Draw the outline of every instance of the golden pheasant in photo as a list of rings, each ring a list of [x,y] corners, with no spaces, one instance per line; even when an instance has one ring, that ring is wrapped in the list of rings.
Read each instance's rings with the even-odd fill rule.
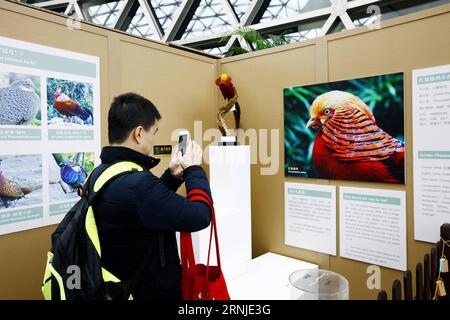
[[[318,129],[313,148],[312,161],[314,166],[321,178],[341,180],[352,180],[373,181],[393,183],[404,183],[404,159],[405,151],[403,142],[391,136],[380,128],[377,124],[374,116],[367,105],[360,99],[354,95],[343,91],[331,91],[317,97],[313,102],[310,108],[310,119],[305,127]]]

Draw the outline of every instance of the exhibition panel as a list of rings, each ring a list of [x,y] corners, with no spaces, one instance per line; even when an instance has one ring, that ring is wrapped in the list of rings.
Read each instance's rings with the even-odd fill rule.
[[[149,180],[134,180],[131,189],[141,196],[157,195],[155,202],[147,202],[121,189],[115,194],[133,200],[133,211],[143,206],[154,211],[153,221],[146,221],[150,215],[137,215],[145,231],[143,238],[154,232],[162,270],[171,262],[173,279],[157,279],[154,285],[168,291],[170,281],[180,278],[183,297],[232,300],[387,299],[386,290],[393,288],[392,299],[401,299],[399,279],[404,279],[405,298],[412,298],[412,284],[417,282],[417,297],[443,298],[448,281],[447,238],[445,223],[450,223],[450,41],[450,7],[448,3],[355,29],[346,8],[326,13],[350,30],[234,56],[221,57],[167,43],[154,41],[86,22],[74,21],[67,16],[14,1],[0,1],[0,256],[5,263],[0,270],[0,299],[42,299],[42,279],[53,232],[78,199],[92,195],[85,185],[94,169],[105,160],[102,147],[130,149],[127,161],[141,160],[137,170],[156,175],[154,185],[148,186]],[[142,116],[138,108],[113,117],[111,101],[118,96],[138,99],[148,107]],[[100,261],[101,253],[94,209],[90,210],[83,225]],[[124,23],[125,15],[146,1],[127,1],[116,15],[117,23]],[[115,122],[123,125],[113,133],[126,131],[125,140],[115,139],[109,129]],[[185,216],[168,214],[169,208],[189,216],[198,223],[183,225]],[[188,15],[193,2],[183,2],[179,13]],[[243,45],[249,41],[244,35],[232,35]],[[108,240],[121,251],[120,237]],[[250,8],[266,5],[271,1],[254,1]],[[142,235],[128,225],[131,239]],[[119,274],[130,262],[119,261]],[[176,260],[177,245],[183,264]],[[168,260],[164,250],[175,253]],[[180,253],[180,233],[184,247]],[[166,227],[172,222],[176,229]]]
[[[60,185],[58,177],[61,169],[54,168],[58,163],[59,155],[74,159],[80,159],[89,164],[89,151],[99,151],[101,146],[107,145],[108,140],[107,127],[107,116],[110,103],[114,96],[129,91],[134,91],[150,98],[158,107],[163,117],[158,136],[160,145],[171,145],[171,134],[176,129],[184,127],[194,133],[194,120],[204,120],[203,127],[214,127],[215,104],[218,98],[211,89],[208,93],[197,88],[207,86],[214,80],[217,60],[210,58],[171,48],[165,45],[154,43],[88,24],[82,24],[81,28],[68,28],[66,17],[34,9],[13,2],[1,1],[0,6],[0,24],[1,36],[29,43],[28,49],[38,45],[72,52],[76,54],[92,56],[97,62],[99,67],[97,97],[100,101],[95,103],[100,109],[95,116],[99,118],[95,126],[101,136],[92,146],[87,146],[88,142],[74,140],[53,142],[55,147],[46,151],[47,143],[42,147],[36,145],[39,154],[45,152],[45,163],[54,162],[53,166],[39,164],[40,155],[34,153],[20,161],[37,175],[42,171],[50,173],[49,193],[55,179],[54,187]],[[42,299],[41,287],[46,255],[50,245],[50,237],[56,226],[52,225],[16,233],[12,233],[1,236],[0,255],[10,262],[2,267],[0,279],[0,297],[4,299]],[[155,170],[155,174],[160,175],[168,165],[169,159],[163,156],[160,164]],[[59,77],[55,76],[53,82],[58,81],[62,88],[70,87],[70,83],[62,83],[59,79],[73,79],[53,70]],[[12,162],[5,158],[1,168],[6,172],[11,172],[6,168]],[[25,143],[22,149],[29,153],[31,145]],[[200,143],[201,139],[200,129],[194,139]],[[69,64],[61,64],[60,68],[75,68]],[[15,148],[20,142],[10,142],[11,148]],[[10,28],[19,22],[21,28]],[[31,228],[38,226],[32,223],[26,227]],[[45,54],[52,54],[51,49],[47,49]],[[47,121],[43,118],[43,126],[47,126]],[[57,204],[67,201],[58,199]],[[67,207],[57,209],[68,211]],[[42,105],[47,108],[43,98]],[[77,152],[79,148],[86,153]],[[56,83],[51,85],[57,90]],[[3,230],[8,225],[1,225]],[[57,173],[52,175],[52,170]]]
[[[414,185],[419,171],[413,173],[413,153],[413,142],[424,136],[413,128],[413,95],[420,94],[413,90],[413,71],[417,69],[442,66],[434,71],[416,71],[435,75],[446,74],[450,49],[447,32],[450,26],[449,5],[442,6],[381,23],[381,28],[366,29],[362,28],[245,55],[220,59],[219,73],[235,74],[235,85],[239,88],[241,105],[245,105],[246,115],[242,120],[244,128],[280,130],[277,143],[280,163],[278,172],[273,175],[260,175],[261,169],[268,165],[257,163],[252,170],[252,213],[258,213],[258,220],[252,218],[254,243],[253,252],[257,255],[270,251],[316,263],[322,268],[337,272],[349,280],[351,299],[375,299],[378,291],[368,287],[368,282],[374,274],[372,264],[389,267],[381,267],[380,288],[391,288],[393,280],[403,278],[402,273],[393,269],[394,265],[383,263],[374,251],[367,257],[368,250],[385,242],[375,231],[385,227],[374,222],[382,217],[371,217],[374,228],[357,230],[348,223],[359,223],[351,216],[343,216],[341,209],[370,205],[372,211],[382,211],[385,216],[395,209],[396,217],[388,232],[393,242],[388,247],[396,246],[401,258],[400,270],[415,270],[416,265],[431,248],[433,244],[415,240],[415,228],[425,227],[437,234],[445,214],[437,212],[448,210],[440,204],[433,218],[423,214],[421,220],[437,221],[432,224],[415,223],[414,200],[413,188],[420,188],[421,183]],[[329,159],[321,172],[314,165],[313,142],[318,131],[307,127],[313,102],[321,94],[342,89],[353,95],[359,95],[357,91],[379,95],[379,100],[371,105],[369,97],[359,96],[371,110],[378,127],[398,141],[404,150],[404,180],[393,184],[380,180],[372,182],[349,181],[356,170],[340,170],[339,175],[348,174],[348,178],[341,176],[333,180],[328,170],[337,160]],[[303,240],[298,232],[312,232],[317,236],[322,235],[318,226],[330,225],[329,215],[332,210],[322,201],[314,207],[314,199],[305,192],[301,195],[284,192],[285,185],[308,184],[308,190],[323,191],[324,185],[337,186],[337,227],[333,245],[337,246],[337,255],[324,254],[324,249]],[[371,189],[370,194],[361,193],[366,197],[371,195],[395,197],[400,206],[388,205],[381,202],[360,202],[361,195],[352,199],[354,192],[349,192],[351,197],[343,195],[344,187]],[[342,236],[350,233],[354,236],[363,231],[366,245],[344,258],[341,254],[349,242],[342,242]],[[430,151],[439,151],[440,160],[420,159],[422,168],[437,171],[429,166],[430,161],[438,161],[435,166],[443,168],[447,146],[437,145]],[[446,143],[440,135],[449,128],[443,123],[439,130],[435,125],[436,133],[428,143]],[[303,217],[288,207],[308,204],[308,212],[302,209]],[[445,99],[439,92],[446,92],[447,82],[442,82],[433,94]],[[303,218],[315,210],[321,214],[308,221]],[[427,187],[426,194],[435,196],[439,189]],[[295,226],[295,221],[303,221],[302,230]],[[378,79],[375,86],[370,86],[370,79]],[[331,237],[328,231],[323,237],[327,241]],[[360,246],[365,242],[353,238]],[[320,172],[328,175],[321,179]],[[433,84],[421,84],[430,88]],[[438,109],[429,112],[445,112]],[[311,171],[313,175],[305,179]],[[431,242],[439,240],[433,237]]]

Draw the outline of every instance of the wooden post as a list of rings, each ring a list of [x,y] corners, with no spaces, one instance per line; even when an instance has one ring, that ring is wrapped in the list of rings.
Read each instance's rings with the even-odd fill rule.
[[[424,260],[424,300],[431,300],[430,281],[430,255],[425,253]]]
[[[387,300],[387,294],[385,290],[383,290],[379,292],[377,296],[377,300]]]
[[[415,300],[422,300],[424,299],[423,294],[424,296],[423,279],[423,270],[422,263],[418,263],[416,266],[416,295]]]
[[[410,270],[408,270],[404,272],[404,300],[413,300],[412,278],[412,275]]]
[[[437,256],[437,251],[436,247],[431,248],[430,257],[430,288],[431,294],[433,297],[435,290],[436,286],[436,282],[438,275]]]
[[[443,280],[445,288],[447,292],[447,296],[439,297],[439,300],[450,300],[450,272],[445,272],[447,273],[441,273],[441,279]],[[441,225],[440,232],[441,240],[442,238],[450,244],[450,231],[450,223],[446,223],[446,224]],[[444,255],[448,261],[450,258],[450,247],[444,245],[442,241],[442,240],[438,242],[439,253],[438,251],[438,262],[440,259],[442,254],[442,250],[444,250]]]
[[[401,284],[400,280],[396,279],[393,283],[392,290],[392,300],[401,300]]]

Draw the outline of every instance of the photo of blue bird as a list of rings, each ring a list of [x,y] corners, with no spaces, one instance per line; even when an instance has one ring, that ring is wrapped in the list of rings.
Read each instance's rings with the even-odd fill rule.
[[[60,180],[61,187],[65,193],[72,193],[76,191],[79,186],[83,186],[90,171],[92,166],[90,163],[92,161],[87,161],[85,153],[79,152],[81,153],[53,153],[52,155],[60,169],[59,171],[61,182]]]
[[[64,152],[62,153],[54,153],[50,154],[49,165],[49,197],[50,203],[54,203],[68,200],[73,201],[79,198],[78,190],[86,183],[87,178],[94,168],[95,167],[94,152]]]
[[[63,181],[74,188],[75,188],[79,185],[83,185],[87,176],[86,170],[81,166],[76,164],[71,163],[71,162],[67,160],[62,164],[61,169],[61,177],[62,181]]]

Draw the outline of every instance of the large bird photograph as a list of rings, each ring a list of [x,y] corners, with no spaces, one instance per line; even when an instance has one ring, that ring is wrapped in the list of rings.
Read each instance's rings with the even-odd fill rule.
[[[5,72],[0,72],[0,125],[9,126],[41,126],[41,97],[40,78],[36,76],[24,74]]]
[[[284,88],[284,130],[285,176],[292,177],[363,181],[401,184],[405,183],[404,106],[404,73],[395,73],[356,79],[295,87]]]
[[[78,152],[76,153],[52,153],[49,158],[49,193],[50,203],[60,201],[72,199],[78,197],[77,190],[78,186],[83,186],[88,176],[94,168],[94,152]]]
[[[36,155],[0,155],[0,212],[4,210],[18,208],[31,205],[42,204],[43,199],[42,180],[42,159],[41,155]]]
[[[54,125],[74,127],[81,126],[93,126],[93,88],[92,84],[67,80],[52,78],[47,78],[47,111],[48,125]]]

